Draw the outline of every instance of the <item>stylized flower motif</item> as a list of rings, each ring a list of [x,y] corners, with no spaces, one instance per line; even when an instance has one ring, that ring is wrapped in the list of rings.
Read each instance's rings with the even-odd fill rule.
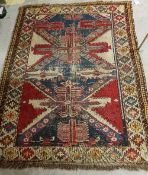
[[[123,15],[118,15],[114,18],[120,21],[121,20],[124,18]]]
[[[135,159],[139,156],[138,155],[137,151],[132,148],[131,148],[127,150],[126,154],[125,154],[127,158],[131,161],[137,160]]]
[[[29,148],[24,148],[23,150],[22,148],[22,152],[21,150],[23,158],[28,159],[26,160],[30,160],[34,155],[34,153],[33,149]]]
[[[108,135],[110,137],[114,137],[115,135],[115,133],[111,132],[109,132]]]
[[[15,88],[19,86],[20,84],[20,80],[16,79],[12,79],[10,82],[10,85]]]
[[[24,140],[24,143],[29,141],[29,140],[28,136],[27,138],[24,138],[23,142]]]
[[[80,162],[84,160],[85,156],[84,154],[86,154],[86,152],[84,152],[84,150],[79,147],[80,148],[74,149],[73,150],[71,153],[70,158],[74,161]]]
[[[4,115],[4,118],[8,121],[15,121],[16,119],[16,114],[12,111],[8,112],[7,111]]]
[[[52,156],[52,152],[50,148],[45,147],[43,148],[39,148],[36,152],[36,156],[37,156],[39,160],[47,160]]]
[[[93,119],[89,119],[90,124],[91,123],[94,123],[96,121]]]
[[[114,11],[118,8],[114,5],[111,5],[111,7],[110,5],[108,9],[113,12]]]
[[[139,115],[139,113],[138,109],[134,107],[130,107],[128,110],[128,114],[130,118],[134,119],[135,118]]]
[[[23,30],[26,32],[30,31],[32,29],[28,26],[24,26]]]
[[[132,95],[134,92],[134,87],[130,86],[126,86],[124,89],[126,94],[128,95]]]
[[[6,135],[2,140],[3,141],[1,141],[3,145],[7,146],[11,144],[13,140],[12,139],[10,135]]]
[[[3,155],[4,156],[6,160],[13,160],[18,157],[18,152],[17,148],[13,147],[9,147],[5,149]]]
[[[127,32],[123,29],[120,29],[116,31],[116,34],[121,37],[123,37],[126,33]]]
[[[118,52],[122,55],[123,55],[127,54],[128,50],[128,48],[126,47],[120,47],[118,50]]]
[[[129,123],[129,127],[133,132],[137,132],[141,131],[142,127],[141,123],[139,121],[135,120],[136,121],[133,121]]]
[[[54,7],[49,10],[52,12],[57,13],[61,11],[61,8],[59,7]]]
[[[5,131],[10,132],[14,129],[15,129],[15,127],[12,122],[10,122],[6,124],[5,125],[4,127]]]
[[[61,148],[59,148],[54,151],[55,155],[55,158],[59,160],[65,159],[67,157],[67,153],[65,149]]]
[[[108,127],[104,127],[103,130],[103,131],[108,132],[109,131]]]
[[[37,126],[39,128],[43,128],[45,125],[42,123],[38,123]]]
[[[27,48],[29,43],[28,41],[24,42],[24,41],[20,43],[20,47],[23,49]]]
[[[31,130],[34,134],[36,132],[36,128],[32,128]]]
[[[112,159],[116,160],[119,156],[117,152],[112,152],[111,157]]]
[[[111,139],[114,143],[115,141],[116,143],[117,139],[116,137],[112,137]]]
[[[144,139],[139,135],[138,134],[134,135],[134,137],[132,138],[132,142],[133,141],[135,145],[139,147],[144,141]]]
[[[47,13],[49,9],[46,7],[44,7],[40,10],[44,13]]]
[[[92,6],[87,6],[86,9],[88,12],[93,12],[94,10]]]
[[[97,160],[101,159],[102,155],[102,151],[98,148],[94,148],[90,149],[90,151],[88,152],[88,156],[90,156],[90,158],[94,160],[94,159]]]
[[[24,64],[24,60],[20,59],[18,59],[16,60],[16,64],[19,68],[20,67]]]
[[[80,152],[76,152],[76,153],[72,155],[75,157],[72,157],[76,160],[82,159],[81,158],[82,156]]]
[[[114,147],[110,148],[109,148],[104,155],[105,158],[109,158],[107,159],[110,160],[113,162],[119,162],[122,158],[123,156],[121,151],[120,153],[120,150],[116,148],[112,148]]]
[[[26,132],[25,137],[27,138],[31,138],[32,137],[32,133],[30,132]]]
[[[49,89],[45,89],[46,92],[50,92],[50,90]]]
[[[94,89],[91,87],[89,87],[89,92],[92,92]]]
[[[81,6],[76,6],[75,10],[74,11],[78,13],[81,13],[83,11],[83,7]]]
[[[66,14],[67,11],[67,13],[71,11],[72,10],[68,7],[64,7],[66,8],[63,8],[63,10]],[[57,10],[57,9],[56,8],[56,10]],[[59,9],[58,8],[58,10],[59,10]]]
[[[39,86],[42,84],[39,82],[35,83]]]
[[[46,118],[42,121],[46,124],[49,123],[49,119],[46,119]]]
[[[102,124],[98,122],[98,123],[95,124],[95,127],[102,127]]]

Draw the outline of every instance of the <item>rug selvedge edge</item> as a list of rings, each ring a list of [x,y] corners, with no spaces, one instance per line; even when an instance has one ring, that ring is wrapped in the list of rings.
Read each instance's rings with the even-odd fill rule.
[[[139,100],[141,104],[141,110],[144,117],[145,118],[143,122],[146,125],[148,124],[148,94],[146,82],[144,71],[144,70],[141,57],[138,48],[138,42],[136,34],[134,21],[133,14],[133,9],[131,4],[128,4],[127,8],[128,12],[129,23],[131,39],[132,45],[131,44],[133,54],[133,58],[132,59],[135,64],[135,66],[137,70],[135,72],[137,80],[137,84],[138,88],[137,88],[139,95],[140,95]],[[148,132],[147,125],[146,127],[145,125],[146,136],[147,146],[148,144]]]
[[[130,36],[131,34],[132,43],[134,54],[133,58],[136,64],[135,64],[138,71],[136,72],[135,73],[138,78],[139,87],[138,87],[139,92],[141,95],[140,101],[142,101],[144,109],[141,109],[144,111],[145,117],[148,123],[148,93],[147,89],[146,80],[144,72],[144,67],[143,69],[142,61],[139,51],[138,46],[138,42],[136,34],[134,21],[133,14],[133,9],[131,4],[128,4],[128,13],[130,29]]]
[[[4,100],[3,94],[4,96],[4,90],[6,86],[6,81],[8,77],[9,79],[8,75],[9,71],[9,67],[10,65],[9,64],[12,60],[13,62],[12,57],[15,51],[14,47],[15,48],[17,37],[18,32],[19,34],[20,23],[21,25],[21,19],[23,15],[24,9],[20,9],[17,16],[15,25],[13,31],[11,35],[12,37],[9,45],[8,50],[4,63],[3,69],[1,74],[0,83],[0,103],[1,105],[3,98]]]

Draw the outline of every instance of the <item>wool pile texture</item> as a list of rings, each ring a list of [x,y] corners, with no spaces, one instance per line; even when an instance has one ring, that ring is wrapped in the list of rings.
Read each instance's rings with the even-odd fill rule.
[[[131,2],[111,2],[102,1],[93,3],[66,4],[60,5],[56,4],[52,5],[45,4],[24,6],[20,8],[3,72],[0,89],[0,99],[1,103],[0,114],[0,168],[17,168],[34,167],[57,168],[73,169],[77,168],[92,169],[104,169],[104,170],[117,168],[138,169],[147,169],[148,165],[148,149],[147,145],[148,125],[148,105],[144,74],[138,50],[134,28]]]

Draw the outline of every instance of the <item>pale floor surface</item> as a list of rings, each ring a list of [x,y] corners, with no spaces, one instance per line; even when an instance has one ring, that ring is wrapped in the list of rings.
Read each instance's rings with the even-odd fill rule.
[[[36,169],[30,168],[32,169],[16,170],[8,170],[0,169],[0,175],[119,175],[117,174],[124,175],[126,174],[131,175],[148,175],[148,172],[140,170],[140,171],[117,170],[109,171],[105,171],[85,170],[70,171],[62,170],[44,170],[40,168]],[[6,17],[4,19],[0,20],[0,71],[1,73],[2,69],[6,55],[10,41],[13,28],[15,24],[15,20],[18,12],[18,9],[19,5],[15,5],[11,6],[8,6],[7,9],[8,12]],[[141,42],[148,31],[148,0],[140,0],[140,4],[138,5],[133,5],[134,13],[134,17],[136,30],[138,41],[138,43],[142,43]],[[144,68],[147,84],[148,87],[148,39],[147,39],[140,51],[140,53],[142,61]],[[89,2],[90,0],[27,0],[23,3],[25,4],[44,3],[63,3],[82,2]]]

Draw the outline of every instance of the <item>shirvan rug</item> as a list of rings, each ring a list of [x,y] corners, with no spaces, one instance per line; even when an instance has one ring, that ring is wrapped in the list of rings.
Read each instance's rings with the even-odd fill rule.
[[[20,8],[15,28],[6,61],[1,82],[1,109],[0,166],[4,168],[9,167],[20,168],[29,167],[68,168],[66,169],[80,168],[89,169],[87,168],[105,169],[122,168],[147,169],[148,161],[147,139],[148,117],[148,107],[145,83],[141,61],[138,52],[133,22],[131,2],[99,2],[95,3],[70,4],[66,5],[41,5],[25,6]]]

